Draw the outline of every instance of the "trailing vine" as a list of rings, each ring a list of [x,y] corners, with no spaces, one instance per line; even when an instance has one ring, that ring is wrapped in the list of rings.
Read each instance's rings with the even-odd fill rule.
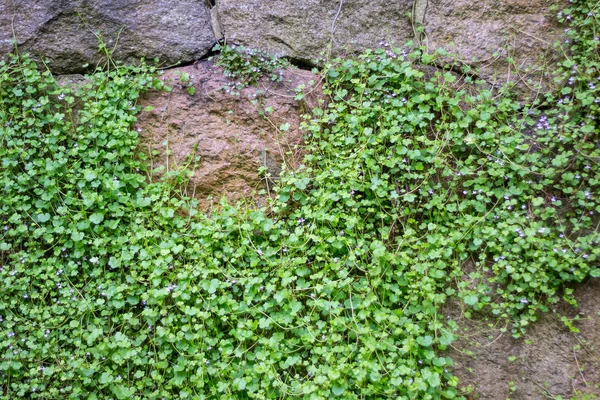
[[[504,92],[468,89],[465,80],[448,71],[431,71],[416,65],[436,58],[417,49],[407,54],[390,47],[366,52],[355,60],[335,60],[326,67],[324,90],[331,100],[305,119],[307,155],[301,168],[283,173],[273,201],[264,210],[227,205],[211,216],[199,214],[192,199],[173,195],[168,182],[148,182],[143,155],[137,151],[138,133],[133,127],[140,91],[163,87],[151,67],[116,67],[95,73],[76,89],[65,88],[24,55],[0,64],[0,278],[0,398],[115,398],[120,399],[201,398],[377,398],[432,399],[461,397],[450,359],[441,355],[455,338],[456,323],[439,312],[449,299],[462,302],[469,312],[490,312],[507,321],[515,337],[562,296],[573,302],[566,284],[599,276],[600,151],[598,141],[600,45],[595,2],[577,1],[558,15],[568,26],[565,58],[555,74],[563,88],[526,105]],[[239,82],[251,84],[257,77],[251,60],[225,50],[221,63],[229,60]]]

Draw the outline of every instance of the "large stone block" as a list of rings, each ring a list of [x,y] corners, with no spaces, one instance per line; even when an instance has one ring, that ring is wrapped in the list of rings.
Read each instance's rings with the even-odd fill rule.
[[[20,52],[27,52],[50,61],[48,65],[54,73],[71,73],[83,71],[83,64],[93,65],[106,60],[106,56],[98,52],[98,34],[106,43],[109,51],[115,50],[113,54],[114,59],[132,63],[142,57],[149,59],[158,58],[163,65],[193,61],[205,55],[215,43],[210,13],[205,2],[200,0],[15,0],[0,0],[0,58],[5,56],[14,49],[12,42],[15,38]]]
[[[525,91],[533,90],[536,83],[548,84],[540,81],[545,69],[553,66],[553,44],[560,36],[562,29],[549,15],[552,0],[483,0],[476,3],[469,0],[428,0],[424,20],[427,43],[430,49],[443,48],[460,56],[465,64],[471,65],[480,69],[480,75],[493,84],[512,81]],[[506,62],[511,57],[514,61]]]
[[[234,43],[278,53],[306,63],[316,59],[331,45],[333,56],[377,47],[381,41],[392,42],[401,45],[409,40],[426,45],[431,52],[441,48],[457,54],[462,63],[480,68],[479,75],[494,85],[511,80],[527,91],[534,88],[529,78],[539,79],[545,67],[551,66],[552,57],[546,56],[563,29],[547,17],[552,0],[483,0],[476,2],[468,0],[370,0],[313,0],[301,1],[279,0],[218,0],[217,5],[224,37]],[[511,66],[506,63],[507,55],[515,59]],[[521,67],[521,73],[515,74],[515,66]],[[527,76],[522,71],[528,68],[532,69]]]
[[[217,4],[222,28],[227,39],[237,43],[285,55],[302,62],[309,62],[316,58],[332,44],[334,54],[340,54],[347,50],[354,51],[377,47],[381,41],[394,41],[402,43],[414,37],[411,19],[405,14],[412,9],[413,0],[386,1],[382,0],[367,1],[359,0],[313,0],[301,1],[279,0],[268,1],[258,0],[218,0]]]

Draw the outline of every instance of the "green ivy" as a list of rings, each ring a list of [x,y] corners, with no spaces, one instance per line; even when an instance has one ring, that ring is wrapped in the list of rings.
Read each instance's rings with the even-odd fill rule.
[[[248,48],[243,46],[238,46],[231,44],[224,43],[222,44],[217,44],[213,47],[213,51],[218,51],[219,55],[217,61],[217,65],[223,68],[225,76],[229,77],[231,80],[228,85],[224,88],[228,93],[235,95],[239,94],[240,90],[251,85],[256,85],[262,77],[267,77],[274,82],[281,82],[283,79],[283,70],[291,65],[289,61],[278,55],[269,53],[262,50]]]
[[[151,67],[117,67],[90,75],[75,88],[66,88],[24,56],[0,64],[0,279],[0,398],[58,399],[277,398],[295,396],[307,399],[344,398],[440,399],[460,397],[450,359],[442,354],[455,338],[456,323],[441,313],[448,300],[461,301],[468,312],[491,312],[512,323],[513,335],[521,335],[525,327],[562,296],[574,302],[564,284],[600,276],[598,218],[600,211],[599,87],[600,47],[593,1],[578,1],[560,15],[568,25],[569,46],[555,77],[563,88],[526,105],[504,92],[477,89],[468,78],[429,68],[436,56],[387,48],[367,52],[355,60],[335,60],[325,69],[324,90],[330,101],[305,119],[307,155],[301,169],[284,172],[274,200],[266,208],[255,210],[223,204],[211,217],[198,212],[195,200],[175,195],[167,181],[149,183],[143,155],[137,151],[138,133],[133,127],[140,91],[163,87]],[[245,71],[237,55],[224,53],[220,62],[231,71]]]

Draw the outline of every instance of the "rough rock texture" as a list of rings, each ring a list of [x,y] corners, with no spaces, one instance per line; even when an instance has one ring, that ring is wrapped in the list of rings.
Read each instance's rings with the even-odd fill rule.
[[[212,30],[210,13],[204,1],[194,0],[0,0],[0,59],[13,50],[12,40],[15,34],[19,51],[40,55],[51,61],[49,66],[54,73],[68,73],[81,72],[84,64],[94,65],[105,60],[105,55],[98,53],[98,40],[95,33],[99,33],[110,51],[118,43],[113,58],[126,62],[132,62],[142,57],[148,59],[159,58],[162,65],[193,61],[205,55],[216,41]]]
[[[511,79],[525,89],[532,87],[541,74],[515,74],[515,68],[503,62],[510,46],[516,65],[522,68],[542,68],[548,63],[542,59],[562,30],[545,16],[553,0],[481,0],[476,5],[470,0],[309,0],[303,1],[277,0],[219,0],[213,9],[209,0],[0,0],[0,57],[12,50],[13,28],[21,51],[43,55],[52,61],[50,68],[57,73],[81,72],[83,64],[94,64],[104,59],[97,53],[98,41],[94,33],[98,30],[111,50],[117,42],[114,58],[130,62],[143,56],[150,58],[158,57],[164,65],[197,60],[207,53],[221,34],[229,41],[285,55],[301,63],[311,63],[325,53],[331,43],[334,56],[376,47],[383,41],[394,42],[400,45],[413,38],[427,45],[431,51],[441,47],[456,53],[466,62],[481,68],[481,75],[493,85]],[[500,57],[492,55],[499,50]]]
[[[482,0],[475,3],[469,0],[400,0],[396,1],[380,0],[316,0],[302,1],[276,0],[267,2],[260,0],[220,0],[217,4],[225,37],[230,41],[251,47],[277,52],[304,62],[316,59],[326,49],[332,38],[332,26],[335,22],[333,54],[337,55],[347,51],[357,51],[378,46],[381,41],[395,42],[400,45],[411,39],[423,40],[432,52],[440,46],[456,53],[467,62],[481,68],[481,75],[493,84],[504,81],[509,77],[523,86],[532,85],[522,76],[515,76],[514,66],[511,71],[492,54],[501,49],[506,56],[505,45],[512,45],[516,66],[537,68],[543,65],[538,59],[545,54],[562,29],[545,17],[552,0]],[[425,34],[418,32],[419,25],[425,27]],[[479,61],[472,63],[472,57],[477,57]],[[409,11],[413,17],[406,17]]]
[[[293,68],[283,72],[283,82],[275,83],[267,79],[260,82],[259,86],[246,88],[238,95],[229,94],[224,88],[230,81],[212,61],[205,61],[189,66],[167,71],[164,75],[165,81],[176,85],[171,93],[153,92],[146,94],[140,101],[140,105],[155,107],[150,111],[142,112],[139,116],[137,126],[141,131],[142,145],[155,154],[151,159],[154,168],[165,167],[156,175],[162,175],[165,171],[186,165],[193,171],[193,175],[185,191],[199,199],[204,207],[217,202],[224,196],[233,201],[252,197],[253,192],[262,189],[270,189],[276,181],[283,161],[292,168],[300,161],[302,154],[301,141],[302,135],[298,128],[303,110],[314,102],[319,89],[318,82],[311,86],[309,81],[318,79],[311,73]],[[301,104],[294,100],[294,89],[300,84],[305,84],[313,94]],[[180,84],[179,74],[188,73],[197,92],[192,96]],[[259,176],[258,170],[261,166],[266,167],[271,175],[269,179]],[[259,111],[272,106],[272,112],[265,116],[260,116]],[[286,122],[290,124],[287,133],[279,129]],[[199,155],[199,162],[192,161]]]
[[[504,82],[508,79],[518,84],[524,89],[538,83],[541,75],[536,69],[543,69],[552,58],[551,49],[553,44],[562,32],[561,28],[548,17],[550,5],[556,1],[550,0],[481,0],[475,5],[471,0],[429,0],[425,12],[424,21],[427,43],[430,49],[443,48],[460,56],[466,63],[480,68],[482,77],[495,84]],[[524,69],[530,67],[532,71],[515,74],[515,65]],[[510,66],[505,62],[508,55],[514,58],[514,65]]]
[[[219,0],[217,4],[222,28],[227,39],[239,44],[283,54],[299,61],[307,62],[320,57],[320,52],[325,51],[333,36],[334,42],[334,53],[339,54],[345,50],[354,51],[377,47],[381,41],[395,41],[403,43],[414,36],[413,29],[406,12],[411,10],[413,0],[398,0],[394,1],[382,0],[365,1],[361,0],[314,0],[300,1],[278,0],[269,1],[257,0]]]
[[[461,326],[460,339],[448,354],[455,362],[454,372],[459,378],[461,387],[472,387],[467,398],[472,399],[500,400],[511,399],[538,399],[579,398],[583,399],[588,397],[572,397],[579,393],[600,395],[600,305],[597,300],[600,289],[600,279],[593,279],[575,289],[574,296],[579,304],[578,310],[565,303],[556,305],[553,312],[541,315],[540,319],[530,326],[524,339],[514,340],[510,334],[510,329],[502,335],[497,325],[490,328],[485,320],[470,320],[462,317],[458,309],[453,312],[446,310]],[[565,316],[570,319],[579,318],[574,323],[581,333],[570,332],[560,320],[560,316]]]

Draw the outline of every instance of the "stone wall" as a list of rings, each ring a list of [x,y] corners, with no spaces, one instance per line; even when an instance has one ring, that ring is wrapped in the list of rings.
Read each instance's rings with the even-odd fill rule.
[[[116,61],[132,62],[143,57],[147,59],[159,58],[160,65],[167,66],[197,60],[208,53],[216,41],[212,28],[210,12],[203,1],[192,0],[0,0],[0,57],[12,51],[14,38],[21,53],[29,52],[48,61],[48,67],[56,74],[76,73],[86,70],[85,64],[93,65],[107,61],[107,52],[98,52],[99,36],[105,42],[107,50]]]
[[[458,54],[463,62],[481,68],[480,75],[492,83],[513,80],[526,89],[534,84],[527,79],[540,77],[539,73],[515,75],[515,66],[536,70],[543,69],[549,60],[548,53],[561,30],[546,16],[552,0],[483,0],[476,2],[465,0],[310,0],[302,1],[280,0],[215,0],[191,0],[0,0],[0,58],[12,50],[15,36],[20,51],[42,56],[50,61],[49,68],[56,73],[72,73],[82,71],[85,64],[93,65],[106,60],[106,55],[98,52],[98,34],[104,39],[115,60],[131,62],[142,57],[149,59],[158,58],[163,66],[194,61],[205,56],[219,39],[284,55],[301,64],[311,64],[324,55],[341,55],[379,46],[382,41],[402,45],[409,40],[426,45],[432,51],[442,47]],[[512,66],[503,61],[508,53],[516,60]]]

